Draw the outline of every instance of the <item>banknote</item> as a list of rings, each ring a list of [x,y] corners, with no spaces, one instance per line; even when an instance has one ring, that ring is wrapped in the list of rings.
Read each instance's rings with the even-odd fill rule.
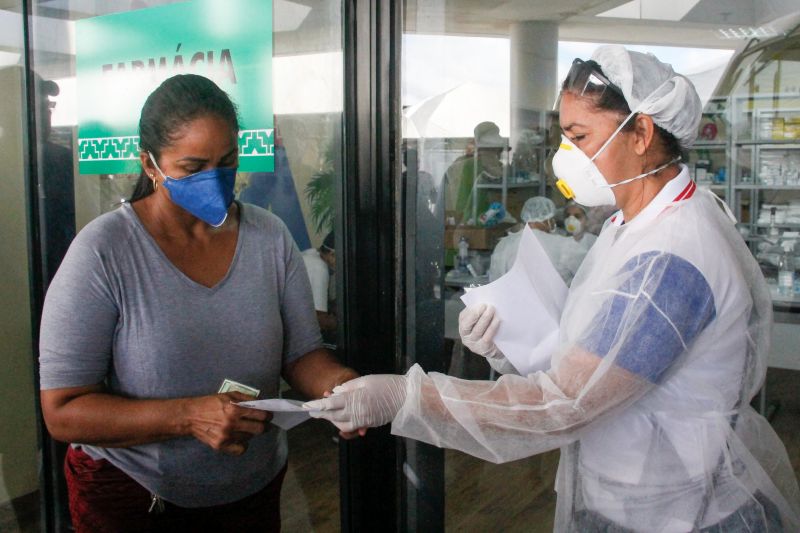
[[[260,390],[229,379],[225,379],[221,385],[218,391],[219,393],[232,392],[239,392],[252,397],[257,398],[260,393]]]

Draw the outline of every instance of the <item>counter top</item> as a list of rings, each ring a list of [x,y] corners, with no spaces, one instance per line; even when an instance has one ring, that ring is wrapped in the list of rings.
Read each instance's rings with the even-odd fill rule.
[[[456,269],[449,271],[445,277],[445,285],[453,287],[464,287],[481,286],[489,283],[488,274],[478,276],[466,275],[459,273]]]
[[[800,295],[796,292],[791,295],[783,295],[778,293],[777,283],[770,283],[768,279],[768,284],[771,298],[773,303],[773,306],[797,308],[797,311],[800,311]]]

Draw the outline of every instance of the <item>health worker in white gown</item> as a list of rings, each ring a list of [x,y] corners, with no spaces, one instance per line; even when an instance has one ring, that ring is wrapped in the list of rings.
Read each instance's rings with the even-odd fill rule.
[[[556,270],[568,286],[571,282],[591,244],[590,238],[585,238],[583,242],[571,236],[560,235],[555,233],[556,225],[555,219],[556,207],[552,200],[541,195],[527,199],[520,213],[521,220],[530,227]],[[508,234],[500,240],[492,253],[489,271],[489,282],[497,280],[510,270],[516,259],[518,250],[522,237],[522,230]]]
[[[569,200],[564,208],[564,227],[567,233],[571,236],[588,251],[597,239],[597,236],[588,231],[589,227],[588,214],[586,208],[577,203],[573,200]]]
[[[653,532],[800,532],[798,485],[783,445],[766,420],[751,408],[750,402],[764,381],[772,318],[771,301],[764,278],[721,200],[694,185],[679,154],[694,142],[702,108],[693,84],[651,55],[628,51],[621,46],[602,46],[589,61],[575,61],[561,89],[559,121],[564,135],[552,165],[562,191],[584,206],[615,204],[619,209],[603,229],[572,282],[560,323],[559,343],[548,371],[522,376],[507,373],[495,382],[462,380],[412,367],[405,376],[375,375],[358,378],[334,389],[333,396],[314,402],[341,430],[392,423],[393,434],[463,451],[493,462],[510,461],[560,447],[561,455],[557,480],[556,531]],[[491,339],[500,321],[489,306],[464,309],[459,327],[465,346],[487,357],[503,358]]]

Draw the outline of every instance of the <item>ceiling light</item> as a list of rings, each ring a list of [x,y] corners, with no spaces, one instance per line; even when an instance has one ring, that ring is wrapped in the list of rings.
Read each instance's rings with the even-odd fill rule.
[[[699,0],[671,0],[669,3],[662,0],[633,0],[612,9],[598,14],[599,17],[623,18],[645,20],[679,21],[695,7],[699,2]]]
[[[721,28],[716,31],[719,38],[727,40],[746,40],[754,38],[762,39],[774,37],[778,35],[778,32],[771,26],[763,26],[759,27],[749,27]]]

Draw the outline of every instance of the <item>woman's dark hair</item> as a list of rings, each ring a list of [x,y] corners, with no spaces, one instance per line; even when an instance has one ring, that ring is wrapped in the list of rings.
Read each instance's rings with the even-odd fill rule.
[[[238,133],[239,125],[236,107],[227,94],[208,78],[194,74],[181,74],[169,78],[149,95],[142,109],[139,124],[140,150],[151,152],[154,158],[158,159],[162,150],[171,144],[182,127],[193,120],[210,114],[218,117],[229,124],[233,136]],[[152,181],[142,169],[135,188],[129,202],[134,202],[147,196],[154,192]]]
[[[623,94],[615,87],[610,87],[603,90],[593,90],[590,86],[583,91],[583,95],[589,97],[596,109],[616,112],[625,117],[631,114],[631,110]],[[683,149],[675,136],[658,125],[654,124],[656,133],[668,158],[673,159],[680,157],[685,159],[685,154]],[[599,64],[592,60],[586,60],[585,65],[605,76]],[[629,120],[623,128],[623,131],[632,131],[635,127],[635,120]],[[573,90],[569,85],[569,77],[562,84],[561,92],[567,92]]]

